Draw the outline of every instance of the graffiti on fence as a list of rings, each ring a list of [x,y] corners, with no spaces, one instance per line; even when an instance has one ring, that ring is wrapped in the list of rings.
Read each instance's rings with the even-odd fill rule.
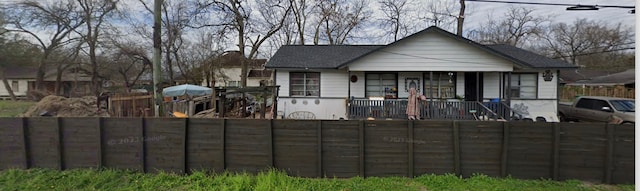
[[[129,144],[133,144],[143,142],[155,142],[160,141],[166,139],[166,136],[155,136],[151,137],[127,137],[123,138],[115,139],[108,140],[108,145],[112,145]]]
[[[386,137],[386,135],[383,139],[384,141],[394,143],[409,143],[422,144],[426,144],[426,141],[422,140],[409,138],[401,137]]]

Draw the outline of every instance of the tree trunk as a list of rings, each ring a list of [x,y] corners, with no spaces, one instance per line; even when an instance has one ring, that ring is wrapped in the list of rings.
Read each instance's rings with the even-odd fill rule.
[[[17,101],[17,99],[8,81],[5,77],[5,70],[4,68],[0,68],[0,72],[2,80],[3,83],[5,88],[9,94],[10,96],[13,101]]]
[[[457,34],[458,36],[462,36],[463,34],[463,25],[464,21],[465,7],[465,0],[460,0],[460,9],[459,16],[457,18]]]

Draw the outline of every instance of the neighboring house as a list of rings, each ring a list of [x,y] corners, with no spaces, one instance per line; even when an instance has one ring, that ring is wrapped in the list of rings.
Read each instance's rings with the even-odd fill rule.
[[[622,72],[594,77],[586,80],[580,80],[572,83],[568,83],[567,85],[576,86],[623,86],[627,88],[635,88],[635,69],[629,69]]]
[[[229,51],[222,55],[216,64],[216,67],[221,71],[217,71],[217,73],[222,75],[215,75],[215,87],[239,87],[241,84],[241,70],[242,72],[241,63],[242,59],[246,59],[248,62],[247,86],[250,87],[255,86],[259,86],[261,82],[268,86],[273,84],[272,76],[273,70],[264,69],[264,64],[266,63],[266,59],[257,59],[249,60],[244,57],[239,51]],[[203,82],[202,86],[206,86],[206,82]]]
[[[35,68],[25,67],[8,67],[5,73],[8,81],[11,86],[12,90],[16,96],[23,97],[27,96],[28,91],[35,89],[36,74],[37,70]],[[91,78],[90,76],[66,70],[61,77],[61,81],[62,95],[69,97],[74,96],[82,96],[91,94]],[[44,86],[49,93],[53,93],[55,90],[56,76],[57,72],[54,69],[45,73]],[[9,92],[5,89],[4,85],[0,85],[0,97],[9,97]]]
[[[572,83],[580,81],[589,80],[595,77],[608,75],[612,72],[610,72],[599,70],[594,70],[583,68],[577,68],[579,69],[572,70],[568,70],[564,71],[559,75],[560,85],[572,84]]]
[[[282,46],[265,66],[275,70],[275,84],[280,86],[276,108],[277,112],[285,117],[297,111],[313,113],[317,119],[329,119],[394,118],[407,119],[405,112],[409,87],[416,87],[419,94],[425,94],[428,100],[422,103],[421,117],[428,119],[483,119],[493,116],[509,121],[515,116],[524,116],[534,119],[541,117],[548,121],[557,121],[558,89],[558,75],[561,69],[573,69],[577,67],[562,61],[548,58],[522,49],[507,45],[489,45],[485,46],[435,27],[430,27],[422,31],[387,45],[294,45]]]

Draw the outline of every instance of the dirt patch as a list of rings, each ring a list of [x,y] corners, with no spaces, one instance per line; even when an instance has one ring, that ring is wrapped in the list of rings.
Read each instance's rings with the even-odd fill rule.
[[[43,98],[38,103],[33,106],[25,113],[21,116],[28,117],[46,116],[61,117],[109,117],[108,112],[103,108],[98,108],[97,103],[96,97],[92,96],[88,96],[77,98],[68,98],[52,95],[50,95]]]

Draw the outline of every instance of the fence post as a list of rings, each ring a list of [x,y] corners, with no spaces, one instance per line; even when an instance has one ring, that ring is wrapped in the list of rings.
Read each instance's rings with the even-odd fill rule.
[[[25,155],[24,168],[25,169],[29,169],[31,165],[30,149],[29,136],[28,125],[28,121],[26,117],[23,117],[22,120],[23,142],[24,144],[23,150]]]
[[[142,144],[141,149],[141,154],[140,161],[142,169],[142,172],[145,173],[147,172],[146,161],[146,143],[145,141],[141,141],[140,144]],[[140,130],[141,132],[140,134],[142,139],[144,140],[145,136],[146,123],[146,119],[153,119],[151,118],[140,118],[141,120],[141,126]]]
[[[226,169],[226,148],[225,139],[226,123],[227,119],[223,117],[222,122],[222,126],[220,135],[221,137],[221,149],[222,153],[220,157],[221,157],[222,167],[222,171],[225,171]]]
[[[324,176],[323,167],[323,160],[322,162],[323,157],[322,153],[323,149],[322,140],[322,120],[318,120],[317,129],[317,149],[318,147],[317,154],[317,161],[318,165],[317,170],[318,174],[317,176],[321,178],[322,177]]]
[[[98,159],[98,167],[101,168],[103,167],[104,156],[103,152],[104,150],[104,146],[103,125],[103,117],[99,117],[98,120],[98,138],[99,136],[98,145],[98,152],[97,152],[99,156],[97,157]]]
[[[409,141],[408,142],[408,177],[413,178],[414,176],[414,130],[414,125],[415,120],[409,120],[408,123],[408,140],[411,140]]]
[[[269,163],[270,167],[274,167],[274,152],[273,145],[274,147],[273,130],[273,119],[270,119],[270,121],[268,131],[269,141],[268,145],[269,151],[269,160],[268,165]]]
[[[189,173],[188,162],[188,142],[187,144],[188,137],[189,119],[190,118],[185,118],[184,121],[185,122],[184,125],[182,140],[183,147],[182,148],[183,153],[182,154],[183,157],[182,158],[183,170],[184,174],[188,174]]]
[[[456,175],[459,176],[461,175],[461,158],[460,149],[459,130],[459,124],[457,120],[455,120],[452,122],[453,126],[453,132],[454,160],[454,170]]]
[[[359,131],[359,161],[359,175],[364,178],[365,176],[365,160],[364,149],[365,151],[364,144],[364,137],[365,139],[364,132],[365,132],[364,127],[365,125],[364,120],[359,120],[359,127],[358,125]]]
[[[608,145],[606,150],[605,163],[604,168],[605,166],[604,179],[603,183],[611,184],[612,178],[613,163],[614,151],[615,136],[614,138],[615,129],[614,126],[610,125],[607,122],[605,125]]]
[[[553,155],[552,176],[553,180],[558,180],[559,178],[559,158],[560,138],[560,128],[557,123],[553,123],[553,148]]]
[[[510,128],[507,121],[502,123],[503,129],[503,139],[502,152],[501,171],[501,175],[502,177],[506,177],[507,176],[508,158],[509,138],[510,132]]]
[[[57,117],[56,118],[56,127],[58,138],[58,143],[57,147],[58,149],[58,157],[59,163],[58,170],[64,170],[64,154],[63,135],[63,128],[61,125],[61,118]]]

